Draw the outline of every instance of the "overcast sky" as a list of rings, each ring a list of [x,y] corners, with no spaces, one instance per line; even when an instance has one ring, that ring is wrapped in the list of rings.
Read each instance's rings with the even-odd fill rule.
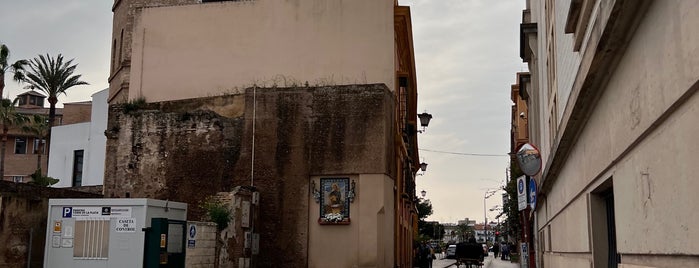
[[[418,110],[430,112],[434,117],[426,132],[419,135],[420,156],[429,165],[426,174],[417,177],[417,191],[425,190],[433,205],[434,213],[429,219],[452,223],[467,217],[482,222],[484,218],[483,197],[487,188],[499,188],[504,182],[508,161],[510,121],[510,85],[515,82],[516,73],[526,68],[519,57],[519,26],[525,0],[400,0],[400,4],[411,6],[419,96]],[[59,96],[59,103],[89,100],[92,94],[108,87],[109,64],[112,14],[110,0],[32,0],[28,1],[4,1],[0,10],[0,43],[6,44],[11,50],[10,60],[35,58],[38,54],[63,54],[66,59],[74,58],[79,67],[75,70],[91,85],[71,88],[68,96]],[[26,90],[8,78],[6,82],[5,97],[13,97]],[[498,194],[487,200],[486,210],[502,203]],[[501,156],[473,156],[433,152],[440,151],[471,154],[485,154]],[[497,212],[488,212],[491,221]]]

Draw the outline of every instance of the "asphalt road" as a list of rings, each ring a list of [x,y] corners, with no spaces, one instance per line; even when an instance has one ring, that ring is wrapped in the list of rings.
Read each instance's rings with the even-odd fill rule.
[[[492,253],[484,260],[484,264],[483,268],[518,268],[520,264],[516,263],[510,263],[509,261],[505,261],[498,259],[494,259]],[[433,268],[442,268],[451,267],[456,268],[455,261],[454,259],[443,259],[440,257],[433,261]],[[465,266],[461,266],[462,268]]]

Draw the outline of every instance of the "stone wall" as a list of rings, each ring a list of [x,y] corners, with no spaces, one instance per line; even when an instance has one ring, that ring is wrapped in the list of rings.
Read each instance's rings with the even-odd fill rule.
[[[240,94],[147,104],[136,107],[132,105],[112,105],[110,109],[107,131],[107,154],[104,189],[107,197],[142,197],[171,200],[189,203],[188,220],[199,220],[203,214],[199,206],[200,201],[219,192],[230,192],[234,186],[254,185],[260,194],[259,220],[260,252],[257,264],[263,267],[284,263],[290,267],[307,267],[308,245],[309,182],[311,176],[325,176],[343,174],[383,174],[395,178],[394,141],[394,96],[384,84],[341,86],[282,88],[251,88]],[[254,175],[251,169],[252,159],[253,122],[255,122],[254,147]]]
[[[48,205],[48,198],[100,198],[102,195],[45,187],[22,183],[16,183],[0,181],[0,242],[0,267],[27,267],[27,260],[31,251],[31,267],[43,267],[43,262]]]

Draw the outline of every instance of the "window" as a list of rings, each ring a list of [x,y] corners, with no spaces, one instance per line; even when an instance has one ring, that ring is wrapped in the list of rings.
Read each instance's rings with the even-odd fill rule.
[[[27,138],[25,137],[17,137],[15,140],[15,154],[26,154],[27,146]]]
[[[12,176],[13,181],[17,183],[19,183],[23,182],[24,177],[22,176]]]
[[[74,153],[73,165],[73,169],[72,186],[75,187],[82,186],[82,177],[84,150],[75,150]]]
[[[33,150],[34,154],[38,154],[40,150],[42,154],[44,154],[46,150],[46,143],[45,139],[40,139],[36,138],[35,137],[33,146],[34,152]]]
[[[75,224],[73,255],[74,259],[108,259],[110,226],[110,219],[92,219],[86,220],[76,219]]]
[[[36,96],[29,96],[29,104],[34,105],[36,105]]]
[[[42,97],[36,97],[36,105],[42,107],[44,106],[44,98]]]
[[[26,97],[22,96],[23,97],[18,98],[18,105],[25,105],[26,103]]]

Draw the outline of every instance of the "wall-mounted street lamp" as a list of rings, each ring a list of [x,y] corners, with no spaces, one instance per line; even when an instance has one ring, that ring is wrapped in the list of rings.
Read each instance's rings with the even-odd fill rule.
[[[420,171],[423,173],[418,173],[415,175],[421,176],[425,174],[428,164],[424,162],[421,162],[420,165]]]
[[[426,198],[425,197],[427,193],[425,190],[423,190],[419,193],[421,193],[422,198]]]
[[[430,114],[426,112],[423,113],[419,114],[418,113],[418,118],[419,118],[422,129],[417,131],[418,133],[422,133],[426,131],[425,129],[429,124],[429,123],[433,116]]]

